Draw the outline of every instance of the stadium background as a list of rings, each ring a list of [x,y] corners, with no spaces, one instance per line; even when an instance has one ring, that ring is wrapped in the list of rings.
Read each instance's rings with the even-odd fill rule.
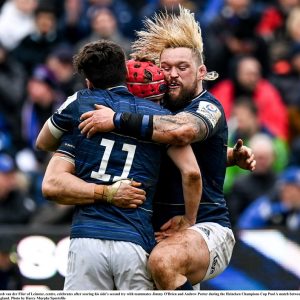
[[[285,230],[273,229],[267,230],[245,230],[236,232],[237,242],[230,265],[220,276],[205,282],[201,283],[201,290],[299,290],[300,286],[300,271],[298,265],[300,257],[300,237],[298,233]],[[67,253],[69,242],[68,233],[70,228],[63,226],[45,226],[42,228],[29,230],[23,227],[22,228],[18,227],[0,228],[0,239],[7,238],[14,241],[15,246],[14,250],[18,258],[18,262],[22,278],[24,290],[33,289],[45,289],[58,290],[62,289],[67,262]]]

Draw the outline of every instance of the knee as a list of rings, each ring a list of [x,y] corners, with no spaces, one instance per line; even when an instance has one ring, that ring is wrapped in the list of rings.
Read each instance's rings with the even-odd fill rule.
[[[156,286],[160,290],[173,290],[182,285],[186,281],[186,277],[185,268],[180,267],[182,262],[175,251],[173,254],[172,251],[153,251],[150,256],[148,263],[149,269]]]
[[[169,263],[168,265],[167,259],[165,255],[159,251],[153,251],[149,257],[148,263],[148,267],[153,277],[157,277],[157,275],[161,275],[168,271],[170,268]]]
[[[155,251],[151,253],[151,254],[148,261],[148,266],[149,270],[157,288],[160,289],[174,289],[174,284],[176,276],[176,271],[174,267],[173,266],[171,257],[165,253],[163,253],[159,251]]]

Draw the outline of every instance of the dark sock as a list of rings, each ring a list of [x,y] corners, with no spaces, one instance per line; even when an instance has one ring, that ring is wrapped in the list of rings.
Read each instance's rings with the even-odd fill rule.
[[[175,290],[193,290],[193,287],[191,283],[187,280],[184,284],[176,288]]]

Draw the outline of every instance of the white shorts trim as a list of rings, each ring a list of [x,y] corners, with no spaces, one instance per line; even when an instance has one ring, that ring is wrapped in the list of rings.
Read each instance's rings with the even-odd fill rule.
[[[230,261],[235,243],[235,239],[233,233],[231,229],[220,225],[218,223],[210,222],[204,222],[202,223],[198,223],[187,229],[193,230],[199,233],[203,238],[207,244],[210,255],[210,261],[209,266],[203,281],[210,279],[218,275],[223,272],[228,265]]]

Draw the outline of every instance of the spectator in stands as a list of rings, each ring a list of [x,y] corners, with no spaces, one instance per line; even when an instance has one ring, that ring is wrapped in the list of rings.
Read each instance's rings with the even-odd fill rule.
[[[75,73],[72,60],[73,56],[73,51],[71,47],[64,45],[63,47],[62,45],[53,50],[49,55],[46,61],[46,65],[56,78],[57,84],[59,88],[64,94],[65,98],[73,94],[77,91],[85,87],[85,82]]]
[[[273,169],[273,165],[276,158],[272,139],[267,134],[255,134],[250,140],[248,145],[251,147],[256,159],[257,163],[256,169],[251,173],[244,174],[239,177],[233,182],[232,191],[228,194],[227,199],[231,219],[233,224],[235,224],[241,213],[258,197],[273,189],[277,176]]]
[[[289,37],[294,44],[300,44],[300,7],[298,6],[291,10],[286,21],[286,29],[288,37]],[[300,1],[296,1],[298,2],[298,5],[300,5]]]
[[[283,100],[288,107],[300,106],[300,42],[298,45],[294,45],[294,47],[290,47],[289,52],[290,52],[286,59],[278,62],[277,65],[276,70],[274,70],[274,74],[270,77],[270,80],[278,90],[281,95]],[[281,68],[282,64],[284,64],[284,68]]]
[[[288,123],[287,110],[284,104],[281,96],[277,89],[266,79],[262,77],[260,62],[255,57],[249,56],[242,56],[237,59],[232,78],[221,81],[214,86],[211,90],[212,94],[221,102],[224,108],[227,119],[229,119],[232,113],[232,109],[236,99],[242,96],[247,96],[252,98],[257,106],[259,121],[261,125],[266,127],[273,135],[282,139],[287,140],[288,136]]]
[[[135,0],[135,6],[133,9],[127,2],[127,0],[88,0],[90,6],[88,10],[88,15],[92,15],[95,10],[103,8],[107,8],[112,12],[115,17],[117,22],[117,26],[122,35],[130,40],[135,38],[135,30],[138,30],[142,24],[141,19],[138,14],[136,7],[138,6]]]
[[[0,152],[5,151],[10,152],[8,153],[13,153],[14,146],[12,142],[12,138],[13,138],[10,126],[9,125],[7,119],[4,114],[3,115],[0,111]]]
[[[64,5],[63,13],[59,21],[59,29],[67,43],[73,45],[77,44],[80,40],[86,37],[90,32],[90,23],[89,18],[87,15],[87,7],[88,9],[87,1],[83,0],[65,0],[63,5]]]
[[[23,148],[16,154],[16,159],[18,166],[22,172],[26,173],[30,179],[32,186],[30,189],[35,201],[39,204],[43,204],[45,200],[42,196],[41,189],[41,184],[44,170],[49,158],[49,153],[35,150],[35,140],[42,126],[63,101],[63,95],[57,88],[57,82],[52,72],[44,65],[40,65],[34,69],[33,75],[29,79],[27,86],[27,97],[22,108],[22,127],[21,131],[23,140]]]
[[[44,65],[40,65],[35,68],[33,73],[28,82],[27,87],[27,96],[22,109],[22,135],[24,142],[24,148],[26,148],[32,153],[36,166],[29,170],[31,171],[35,171],[41,170],[39,166],[40,163],[45,163],[45,153],[35,152],[35,140],[42,126],[62,102],[63,96],[57,88],[57,81],[52,72]],[[25,166],[26,162],[24,162],[24,170],[21,163],[20,168],[24,171],[29,171],[26,167]]]
[[[300,136],[298,136],[298,137],[294,139],[293,143],[291,144],[290,151],[289,161],[289,165],[295,165],[300,167]]]
[[[269,49],[270,71],[278,77],[277,82],[282,80],[286,82],[285,77],[290,77],[294,72],[293,68],[290,63],[291,49],[298,45],[300,42],[300,0],[277,0],[275,5],[268,7],[264,12],[260,23],[257,29],[257,33],[267,41]],[[287,95],[287,99],[284,99],[288,104],[290,100]],[[285,98],[284,94],[281,95]]]
[[[290,159],[290,164],[293,164],[300,165],[300,106],[289,107],[290,127],[290,146],[291,150]]]
[[[91,21],[91,25],[92,31],[90,35],[86,38],[80,41],[77,47],[78,49],[87,43],[101,39],[109,40],[121,45],[125,52],[128,54],[131,52],[131,47],[130,40],[125,37],[120,31],[118,27],[117,19],[112,10],[108,8],[99,8],[92,12]]]
[[[24,37],[33,32],[35,27],[34,22],[34,18],[33,13],[37,6],[39,0],[12,0],[10,1],[6,1],[1,9],[0,14],[0,41],[4,46],[4,47],[10,51],[14,49]]]
[[[11,56],[9,52],[0,44],[0,119],[0,127],[1,135],[0,150],[6,149],[6,151],[15,152],[19,148],[20,134],[20,108],[22,104],[26,82],[26,74],[21,64]]]
[[[248,207],[240,217],[238,221],[238,228],[248,229],[265,228],[271,226],[283,226],[290,230],[300,230],[300,168],[291,166],[284,171],[281,175],[278,182],[278,186],[272,190],[272,192],[257,199]]]
[[[273,4],[266,8],[263,12],[259,23],[257,26],[256,30],[258,34],[270,43],[274,42],[279,38],[285,35],[285,28],[286,20],[289,14],[295,7],[299,6],[300,2],[299,0],[275,0]]]
[[[199,5],[204,4],[202,3],[197,3],[196,5],[196,2],[191,0],[158,0],[156,1],[148,1],[148,3],[141,9],[140,13],[140,17],[143,18],[146,16],[149,17],[157,13],[164,11],[172,12],[176,12],[177,9],[179,13],[179,4],[183,7],[187,8],[196,14],[195,18],[200,17],[198,4]],[[205,1],[200,1],[203,2],[207,2]]]
[[[282,53],[278,60],[274,62],[273,74],[270,78],[271,82],[277,87],[281,94],[284,101],[288,107],[289,121],[290,125],[289,132],[289,140],[290,144],[294,144],[294,140],[300,136],[300,90],[299,85],[300,87],[300,7],[295,7],[290,12],[286,21],[286,35],[278,41],[278,43],[282,49]]]
[[[251,138],[261,133],[267,135],[271,139],[273,146],[274,152],[276,159],[273,160],[272,168],[275,172],[279,172],[283,170],[286,166],[288,161],[288,146],[287,142],[271,134],[269,130],[262,125],[260,123],[258,118],[257,109],[253,100],[253,99],[246,97],[236,99],[236,104],[234,104],[231,117],[228,123],[229,125],[229,138],[228,145],[233,146],[238,139],[243,139],[245,145],[249,146],[249,142]],[[224,189],[225,193],[228,194],[230,191],[232,184],[237,177],[245,172],[239,168],[234,167],[227,169],[225,178]]]
[[[264,40],[255,34],[255,29],[258,23],[260,16],[259,12],[256,11],[256,7],[251,0],[225,0],[224,5],[221,11],[206,29],[206,54],[207,64],[209,68],[217,71],[222,76],[227,78],[230,74],[229,61],[236,56],[245,55],[251,55],[255,56],[262,66],[265,73],[269,69],[268,58],[268,49]]]
[[[202,30],[209,26],[211,26],[210,25],[220,13],[224,5],[224,0],[213,0],[207,1],[209,0],[205,1],[201,1],[202,6],[201,13],[200,23],[201,23]]]
[[[20,61],[23,65],[27,71],[30,76],[32,72],[37,65],[45,63],[46,58],[50,52],[62,42],[62,37],[59,35],[57,27],[57,21],[55,13],[51,6],[39,6],[35,12],[35,23],[36,27],[34,32],[26,36],[14,50],[12,53],[16,59]]]
[[[12,157],[5,153],[1,153],[0,156],[0,224],[27,224],[31,216],[35,209],[35,204],[33,200],[28,197],[18,184],[18,180],[17,171],[14,161]]]

